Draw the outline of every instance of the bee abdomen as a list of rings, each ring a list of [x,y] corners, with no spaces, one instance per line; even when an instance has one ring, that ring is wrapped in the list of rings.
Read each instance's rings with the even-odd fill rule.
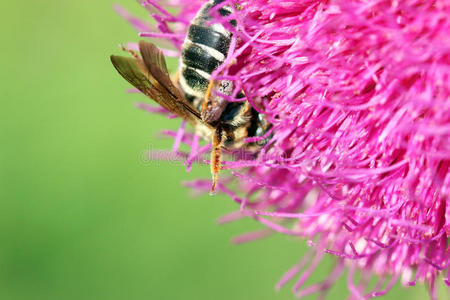
[[[191,23],[182,50],[180,74],[180,83],[181,87],[186,94],[186,98],[192,102],[196,108],[200,108],[203,99],[209,84],[210,76],[223,62],[228,54],[231,38],[231,33],[224,28],[222,24],[216,23],[210,24],[211,19],[210,12],[211,8],[224,1],[216,0],[207,3],[201,8]],[[229,7],[225,6],[219,9],[219,13],[223,16],[228,16],[231,12]]]

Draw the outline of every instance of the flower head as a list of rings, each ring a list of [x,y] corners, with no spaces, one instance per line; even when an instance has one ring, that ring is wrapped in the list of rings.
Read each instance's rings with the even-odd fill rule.
[[[232,176],[222,181],[218,188],[240,204],[240,211],[222,219],[227,221],[241,215],[256,219],[271,231],[306,238],[313,248],[312,257],[300,262],[281,279],[278,288],[300,273],[293,291],[299,296],[324,291],[348,268],[348,284],[351,294],[358,299],[384,295],[399,279],[404,286],[415,285],[418,280],[429,285],[431,298],[436,298],[435,283],[441,274],[445,283],[450,286],[450,252],[449,248],[450,222],[450,2],[446,0],[429,1],[407,0],[347,1],[343,0],[325,1],[233,1],[225,0],[210,13],[233,34],[229,53],[224,63],[212,75],[215,80],[230,79],[246,94],[246,100],[272,124],[272,128],[263,139],[271,139],[250,159],[242,155],[224,162],[224,169],[232,169]],[[204,1],[147,1],[140,2],[150,10],[157,26],[153,27],[132,17],[119,7],[118,11],[139,30],[142,37],[163,38],[173,46],[164,50],[167,55],[178,56],[190,21]],[[322,283],[307,287],[302,285],[327,253],[337,256],[336,267]],[[198,137],[182,130],[174,137],[192,147],[187,164],[208,150],[198,146]],[[231,15],[222,18],[217,10],[222,6],[237,2]],[[372,292],[365,289],[371,275],[379,276],[379,283]],[[188,184],[198,189],[209,189],[209,181],[200,180]],[[266,235],[268,229],[243,238],[249,240]],[[354,272],[362,272],[362,279],[358,284],[354,283]],[[164,7],[174,5],[178,12],[174,16]],[[243,101],[230,95],[228,101]],[[229,24],[234,19],[237,25]]]

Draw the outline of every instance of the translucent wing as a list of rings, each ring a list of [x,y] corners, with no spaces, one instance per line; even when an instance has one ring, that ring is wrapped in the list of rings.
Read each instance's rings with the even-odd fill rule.
[[[133,58],[111,55],[111,62],[120,74],[124,78],[143,93],[168,110],[179,116],[195,126],[199,122],[203,123],[199,113],[187,103],[181,93],[171,81],[166,67],[164,57],[160,51],[156,52],[147,52],[148,50],[145,46],[143,57],[146,57],[146,63],[143,59],[137,58]],[[149,57],[150,54],[154,54],[156,57]]]
[[[172,82],[170,78],[168,70],[166,65],[165,58],[161,50],[156,46],[154,44],[143,41],[139,41],[139,46],[140,52],[145,65],[150,74],[168,91],[173,94],[179,98],[184,98],[181,94],[179,90]]]

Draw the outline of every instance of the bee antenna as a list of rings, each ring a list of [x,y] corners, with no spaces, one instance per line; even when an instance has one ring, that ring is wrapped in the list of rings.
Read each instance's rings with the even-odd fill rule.
[[[121,49],[122,50],[129,53],[130,54],[135,58],[137,59],[139,58],[139,54],[135,51],[128,48],[123,44],[119,44],[119,46]]]

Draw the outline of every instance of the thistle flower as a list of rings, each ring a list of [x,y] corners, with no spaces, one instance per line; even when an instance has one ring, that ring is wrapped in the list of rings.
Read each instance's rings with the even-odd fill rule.
[[[450,199],[450,0],[425,1],[413,0],[335,1],[279,1],[238,1],[225,1],[211,12],[234,35],[226,62],[213,75],[214,80],[232,79],[255,109],[264,114],[273,127],[266,137],[271,139],[252,159],[241,155],[224,162],[223,169],[230,169],[232,176],[223,179],[217,188],[241,205],[239,211],[220,219],[226,222],[245,216],[261,222],[267,229],[237,238],[237,242],[260,238],[272,232],[305,237],[312,248],[311,254],[287,272],[277,285],[278,289],[297,275],[293,290],[298,297],[317,292],[323,294],[348,267],[348,286],[353,298],[362,299],[384,295],[398,280],[405,286],[415,285],[418,280],[428,285],[431,299],[436,299],[436,280],[442,280],[450,287]],[[193,0],[188,2],[179,0],[155,1],[147,0],[140,3],[151,11],[156,27],[132,17],[121,8],[116,8],[140,33],[141,37],[162,38],[173,47],[163,49],[168,56],[178,56],[190,20],[205,1]],[[327,253],[336,256],[336,267],[322,283],[306,287],[304,283]],[[208,147],[198,148],[199,138],[182,128],[175,134],[175,151],[181,141],[192,147],[186,162],[189,168],[193,161],[207,151]],[[228,17],[219,17],[218,7],[235,2],[239,4]],[[210,180],[198,180],[187,184],[198,190],[209,190]],[[374,290],[366,290],[372,275],[380,279]],[[361,272],[361,282],[354,283],[355,272]],[[174,16],[165,9],[169,6],[177,7]],[[237,26],[230,25],[229,20],[236,20]],[[243,101],[229,96],[228,101]]]

